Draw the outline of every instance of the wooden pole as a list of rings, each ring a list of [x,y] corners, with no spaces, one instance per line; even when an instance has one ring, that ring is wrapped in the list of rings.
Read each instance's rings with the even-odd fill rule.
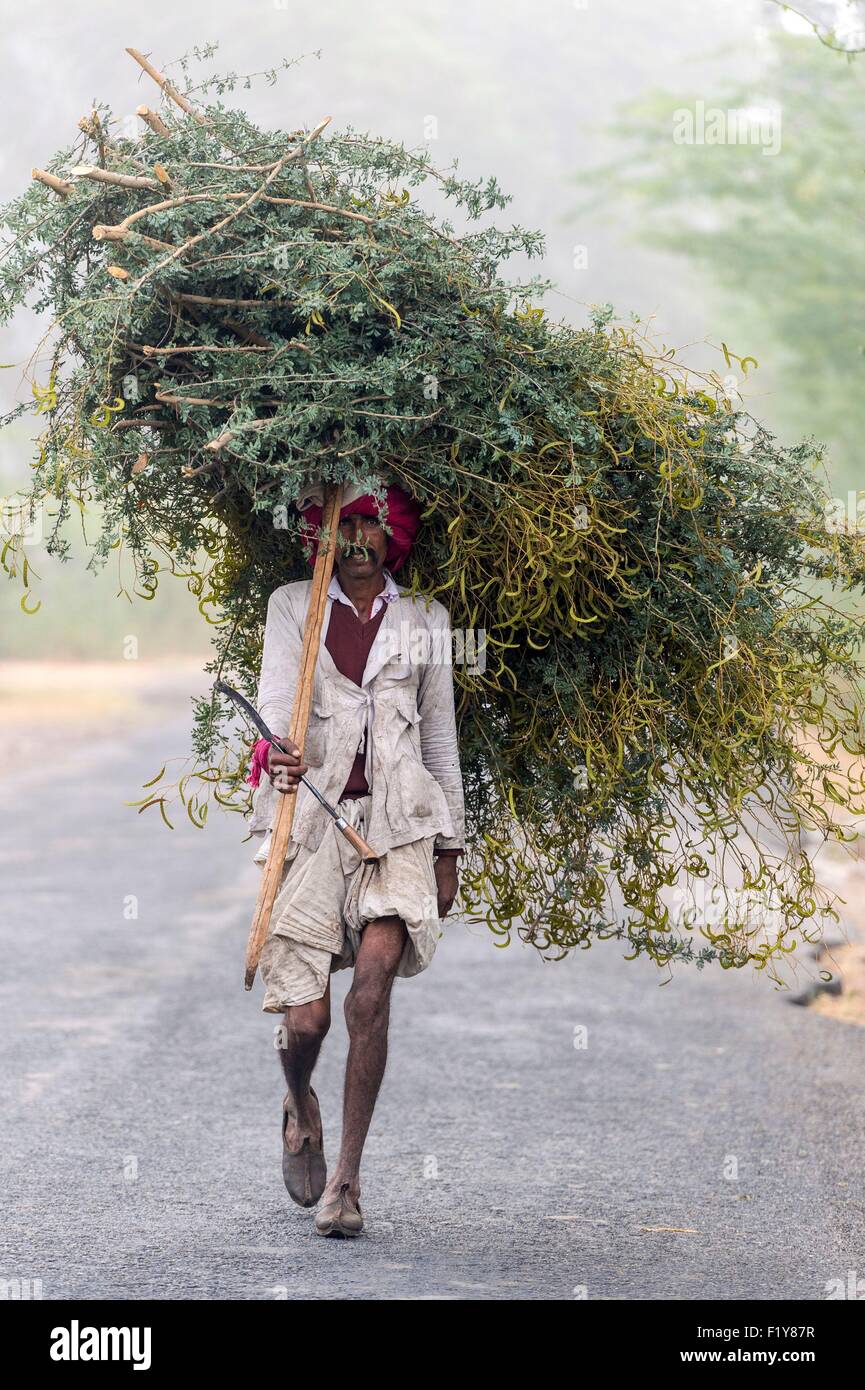
[[[319,545],[314,568],[309,606],[306,617],[299,674],[289,735],[291,741],[303,751],[309,717],[315,670],[319,652],[321,632],[336,552],[339,518],[342,504],[343,486],[328,487],[321,524],[326,532]],[[283,874],[285,856],[293,823],[297,794],[281,794],[272,830],[270,844],[248,940],[245,967],[245,989],[250,990],[253,985],[261,953],[268,933],[273,906]]]

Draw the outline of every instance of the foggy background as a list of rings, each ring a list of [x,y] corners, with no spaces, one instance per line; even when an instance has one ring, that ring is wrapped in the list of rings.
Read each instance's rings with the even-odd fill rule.
[[[503,275],[545,274],[558,285],[543,301],[549,316],[584,322],[587,304],[610,302],[623,320],[635,312],[695,364],[725,371],[719,343],[761,364],[736,385],[749,406],[787,441],[809,432],[827,441],[840,491],[857,486],[863,357],[845,343],[841,361],[831,348],[839,315],[853,324],[856,289],[843,258],[862,258],[861,161],[851,142],[863,133],[861,64],[825,50],[803,22],[762,0],[543,0],[532,5],[496,0],[441,0],[437,3],[325,0],[312,7],[265,0],[120,7],[95,0],[22,6],[2,1],[5,130],[0,151],[0,202],[20,194],[36,167],[77,136],[76,123],[96,99],[108,101],[120,126],[135,129],[140,101],[159,108],[158,90],[123,50],[129,44],[147,53],[160,69],[204,43],[219,42],[218,54],[192,72],[258,73],[284,58],[304,58],[269,87],[262,79],[223,98],[266,126],[311,126],[322,117],[430,150],[439,169],[457,160],[464,178],[495,176],[514,200],[495,220],[540,229],[546,235],[546,261],[504,263]],[[124,637],[137,636],[139,661],[206,654],[209,635],[182,583],[166,579],[154,602],[130,606],[110,569],[95,577],[74,561],[61,566],[36,546],[30,552],[38,614],[23,615],[18,584],[0,583],[0,658],[122,662]],[[751,106],[781,99],[784,124],[780,151],[673,144],[673,112],[682,105]],[[29,388],[20,371],[48,323],[22,313],[2,335],[0,385],[4,409]],[[13,494],[27,478],[33,427],[25,421],[0,435],[0,495]],[[854,184],[846,203],[839,188],[804,187],[819,174],[800,131],[813,131],[827,111],[832,115],[819,135],[819,160]],[[814,3],[808,13],[828,23],[849,13],[844,4]],[[802,313],[804,282],[813,281],[814,314]],[[841,194],[837,226],[827,225],[823,211]],[[785,75],[798,63],[794,92],[784,90]],[[781,311],[793,302],[801,306],[792,326]],[[687,191],[678,206],[670,187]],[[421,197],[435,206],[432,186]]]

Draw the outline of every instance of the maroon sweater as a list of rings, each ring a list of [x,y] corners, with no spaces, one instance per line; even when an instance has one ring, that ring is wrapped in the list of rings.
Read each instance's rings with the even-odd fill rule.
[[[339,672],[360,687],[370,650],[385,614],[387,605],[383,603],[376,615],[364,623],[356,615],[352,608],[338,600],[331,600],[331,610],[325,644]],[[369,793],[369,788],[365,773],[365,754],[359,752],[356,756],[340,799],[361,797]],[[439,849],[436,854],[457,856],[464,851],[457,849]]]

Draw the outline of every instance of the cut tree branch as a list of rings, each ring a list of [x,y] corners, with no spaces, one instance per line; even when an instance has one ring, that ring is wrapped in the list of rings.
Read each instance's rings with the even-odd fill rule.
[[[155,399],[160,402],[168,404],[179,405],[202,406],[218,408],[235,408],[238,402],[206,398],[189,397],[168,392],[164,392],[160,387],[155,392]]]
[[[31,172],[32,179],[39,182],[61,196],[66,197],[73,191],[73,185],[47,172],[34,167]]]
[[[202,352],[213,353],[257,353],[273,351],[273,344],[268,344],[264,346],[257,345],[251,346],[217,346],[203,344],[199,345],[172,346],[160,348],[149,345],[143,345],[140,349],[146,357],[152,357],[160,355],[171,355]]]
[[[191,293],[177,292],[171,292],[171,298],[183,303],[198,304],[211,304],[224,307],[237,307],[260,308],[266,305],[280,307],[287,305],[292,301],[284,300],[246,299],[227,297],[199,295]]]
[[[136,109],[136,113],[148,126],[155,133],[166,138],[170,138],[171,132],[157,113],[153,112],[146,104],[141,104]]]
[[[207,118],[192,105],[170,82],[166,77],[155,68],[143,54],[131,47],[127,47],[126,51],[158,85],[165,95],[202,126],[209,126]]]
[[[145,272],[138,280],[136,288],[141,288],[152,276],[206,238],[217,233],[233,222],[246,210],[265,195],[266,190],[279,175],[283,167],[300,157],[305,149],[316,139],[330,122],[332,117],[328,116],[322,120],[298,147],[288,152],[277,163],[260,186],[249,195],[245,195],[239,207],[215,224],[187,240],[183,245]]]
[[[71,170],[68,176],[72,179],[87,178],[95,181],[128,188],[139,188],[157,191],[161,191],[162,185],[158,179],[112,172],[95,166],[81,165]]]
[[[225,447],[239,434],[244,431],[261,429],[272,422],[272,418],[268,418],[250,422],[225,431],[216,438],[203,446],[207,451],[218,452]]]
[[[176,244],[165,242],[117,225],[96,224],[92,230],[92,237],[98,241],[111,241],[120,242],[131,239],[153,248],[161,250],[170,250],[175,249]]]
[[[99,152],[100,165],[104,167],[106,163],[106,154],[108,143],[97,111],[94,109],[89,116],[82,117],[78,123],[79,128],[95,142]]]

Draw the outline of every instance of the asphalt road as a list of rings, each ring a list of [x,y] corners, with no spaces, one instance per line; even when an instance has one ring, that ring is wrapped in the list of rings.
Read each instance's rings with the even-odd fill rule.
[[[135,814],[121,804],[187,735],[175,716],[164,731],[104,741],[4,782],[0,791],[2,887],[2,1225],[0,1279],[42,1280],[43,1298],[184,1299],[824,1299],[831,1281],[865,1276],[864,1031],[788,1005],[763,979],[689,968],[662,988],[654,966],[622,960],[621,946],[608,942],[563,963],[544,963],[527,947],[496,948],[482,930],[451,923],[428,972],[395,987],[389,1066],[365,1157],[363,1198],[368,1234],[356,1242],[323,1241],[283,1190],[280,1168],[281,1079],[270,1017],[241,985],[243,952],[257,877],[238,817],[221,816],[203,833]],[[339,1008],[317,1074],[328,1149],[335,1154],[346,1033]],[[335,978],[338,1003],[349,981],[345,972]],[[583,1027],[588,1046],[573,1045]]]

